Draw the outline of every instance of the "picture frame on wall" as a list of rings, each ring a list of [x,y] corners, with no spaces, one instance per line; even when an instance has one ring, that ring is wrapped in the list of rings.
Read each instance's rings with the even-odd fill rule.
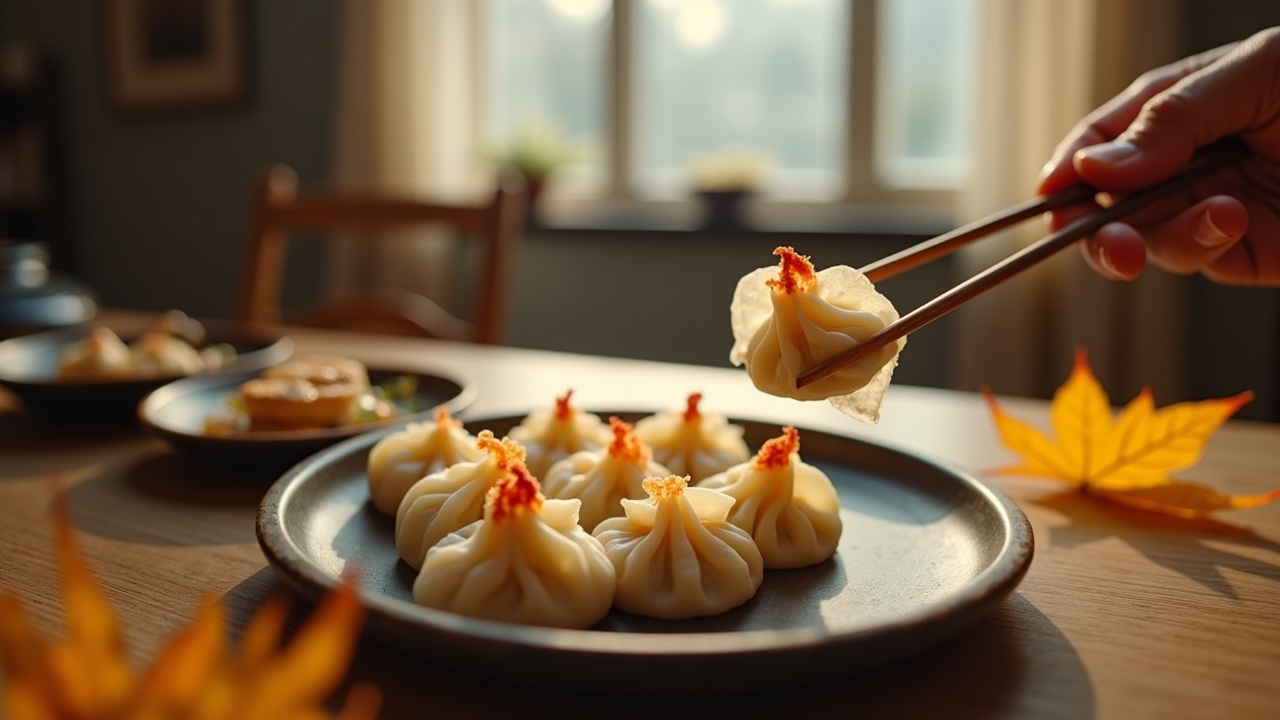
[[[114,106],[125,112],[149,112],[234,106],[247,100],[249,91],[248,44],[244,0],[103,0],[107,80],[109,99]]]

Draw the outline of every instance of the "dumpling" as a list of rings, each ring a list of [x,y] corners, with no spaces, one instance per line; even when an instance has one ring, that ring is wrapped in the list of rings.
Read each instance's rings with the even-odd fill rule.
[[[137,377],[159,377],[182,376],[203,372],[206,367],[205,361],[197,350],[186,341],[163,331],[152,330],[145,333],[130,346],[131,358],[131,373]]]
[[[525,448],[527,455],[526,465],[535,477],[544,477],[548,469],[557,461],[579,451],[600,449],[610,441],[611,435],[609,428],[598,415],[583,412],[571,405],[572,390],[557,398],[554,410],[537,410],[524,419],[521,423],[510,431],[509,436]]]
[[[377,442],[370,451],[367,462],[367,472],[371,502],[380,512],[395,516],[405,494],[414,483],[426,476],[460,462],[478,460],[482,452],[477,445],[477,438],[465,430],[461,422],[451,418],[448,408],[440,405],[436,410],[434,421],[408,423],[404,429],[391,433]]]
[[[646,496],[642,483],[648,477],[670,475],[668,469],[652,460],[651,452],[639,439],[633,427],[614,416],[609,423],[614,438],[607,448],[580,451],[551,465],[541,485],[546,497],[561,499],[578,498],[581,502],[579,519],[583,527],[590,530],[606,518],[621,516],[623,511],[620,501],[624,498],[642,498]]]
[[[397,509],[395,526],[396,546],[401,557],[415,569],[420,568],[427,551],[445,536],[483,517],[486,493],[510,472],[511,468],[524,462],[524,449],[508,438],[498,441],[490,430],[482,430],[477,437],[476,445],[481,454],[477,460],[460,462],[421,478],[408,489]]]
[[[858,270],[847,266],[834,266],[816,273],[807,256],[798,255],[791,247],[779,247],[773,252],[781,258],[779,266],[757,269],[739,280],[731,304],[731,322],[735,341],[729,356],[733,365],[744,365],[755,387],[768,394],[802,400],[827,400],[843,413],[866,423],[878,422],[879,411],[905,338],[886,344],[881,350],[835,373],[798,390],[796,378],[819,363],[845,351],[899,318],[896,310]]]
[[[717,490],[737,500],[727,518],[733,524],[749,532],[759,548],[767,569],[798,568],[822,562],[834,555],[842,530],[838,495],[830,480],[820,469],[799,460],[799,435],[794,427],[786,427],[782,435],[766,442],[752,460],[701,482],[698,487]]]
[[[446,538],[428,552],[412,588],[415,601],[425,606],[489,620],[585,630],[600,621],[612,607],[616,580],[614,568],[600,543],[578,524],[579,500],[544,499],[536,479],[519,462],[509,467],[500,482],[488,491],[483,519]]]
[[[131,355],[128,347],[115,332],[104,326],[94,326],[82,340],[67,347],[59,358],[58,376],[60,380],[79,381],[90,381],[120,379],[128,377],[131,371]]]
[[[702,396],[700,392],[688,396],[685,411],[667,411],[640,420],[636,426],[636,432],[642,442],[652,449],[654,459],[669,469],[671,474],[687,475],[695,482],[746,461],[752,454],[743,438],[744,428],[729,423],[725,415],[700,412],[698,406]]]
[[[687,478],[673,475],[663,478],[653,477],[643,481],[648,500],[621,500],[626,516],[605,520],[593,530],[618,573],[614,606],[629,612],[664,619],[679,619],[718,614],[738,606],[752,598],[763,580],[763,559],[750,534],[726,520],[734,498],[719,492],[687,486]]]

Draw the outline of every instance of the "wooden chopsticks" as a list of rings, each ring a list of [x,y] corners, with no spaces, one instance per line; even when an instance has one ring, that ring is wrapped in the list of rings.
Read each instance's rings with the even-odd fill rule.
[[[1044,260],[1103,226],[1190,185],[1244,157],[1248,149],[1234,137],[1204,148],[1176,175],[1156,185],[1133,194],[1114,204],[1084,217],[1022,249],[933,299],[844,352],[822,362],[797,377],[796,386],[802,388],[856,362],[863,357],[949,313],[963,304]],[[876,282],[942,257],[973,241],[1054,209],[1086,201],[1094,197],[1098,191],[1090,186],[1078,185],[1056,193],[1027,201],[863,267],[860,271]]]

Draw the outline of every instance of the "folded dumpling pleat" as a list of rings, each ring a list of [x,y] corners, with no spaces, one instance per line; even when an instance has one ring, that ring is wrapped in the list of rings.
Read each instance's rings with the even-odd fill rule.
[[[615,586],[615,571],[598,540],[582,529],[577,519],[578,500],[546,500],[540,492],[538,484],[523,465],[517,464],[487,494],[484,518],[445,538],[428,552],[412,588],[415,601],[425,606],[489,620],[554,627],[584,629],[596,624],[611,609]]]
[[[799,568],[823,562],[835,553],[842,531],[838,494],[830,480],[821,470],[802,461],[799,456],[799,436],[795,428],[787,427],[781,436],[767,441],[752,460],[702,482],[698,487],[716,490],[734,498],[735,502],[727,518],[730,522],[748,532],[756,542],[768,569]]]
[[[405,494],[414,483],[428,475],[447,468],[459,462],[476,460],[483,453],[477,445],[477,438],[466,431],[461,422],[452,418],[446,407],[437,408],[434,421],[407,424],[404,429],[391,433],[377,442],[370,451],[367,463],[367,473],[371,500],[376,509],[388,515],[395,515]]]
[[[687,486],[688,478],[676,476],[645,479],[646,500],[622,500],[626,516],[605,520],[593,531],[617,571],[617,587],[614,604],[622,610],[655,618],[678,619],[719,614],[751,600],[763,580],[763,558],[749,534],[726,520],[734,499],[718,492]]]
[[[839,411],[866,423],[878,422],[879,411],[905,338],[889,343],[873,354],[801,389],[796,387],[797,377],[825,360],[842,353],[899,318],[897,311],[863,274],[848,266],[834,266],[816,273],[808,259],[786,246],[774,250],[782,258],[778,266],[758,269],[740,279],[731,304],[731,322],[735,339],[729,360],[735,365],[745,365],[755,387],[769,394],[803,400],[829,400]]]

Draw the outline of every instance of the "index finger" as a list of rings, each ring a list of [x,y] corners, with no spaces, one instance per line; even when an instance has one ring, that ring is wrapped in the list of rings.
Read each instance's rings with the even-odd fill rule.
[[[1183,78],[1215,62],[1232,48],[1233,44],[1213,49],[1147,72],[1136,79],[1123,91],[1090,113],[1078,123],[1058,145],[1041,172],[1036,192],[1042,195],[1058,191],[1080,182],[1072,160],[1076,152],[1083,148],[1115,139],[1125,131],[1139,115],[1144,105],[1153,97],[1171,87]]]

